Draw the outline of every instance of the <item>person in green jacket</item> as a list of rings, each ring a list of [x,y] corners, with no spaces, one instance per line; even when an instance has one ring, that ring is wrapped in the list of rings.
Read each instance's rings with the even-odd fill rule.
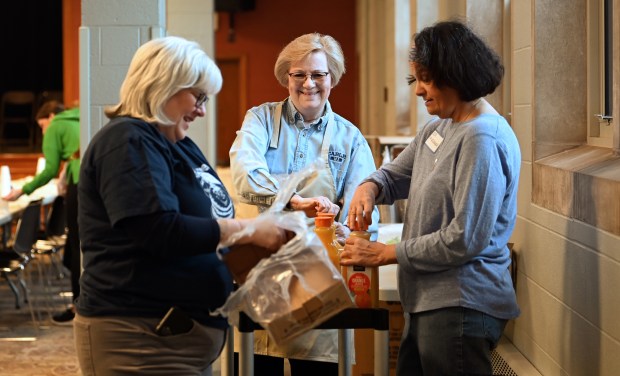
[[[71,272],[71,279],[73,298],[79,297],[80,255],[77,218],[77,185],[79,177],[80,161],[80,141],[79,108],[65,109],[64,105],[56,100],[45,102],[38,111],[35,117],[43,132],[42,150],[45,161],[45,168],[29,182],[20,188],[14,188],[4,199],[8,201],[16,200],[23,194],[30,194],[59,175],[61,164],[65,161],[65,168],[59,179],[59,194],[64,194],[68,232],[63,259],[63,263]],[[72,305],[63,312],[53,315],[52,321],[57,324],[71,325],[74,315],[74,309]]]

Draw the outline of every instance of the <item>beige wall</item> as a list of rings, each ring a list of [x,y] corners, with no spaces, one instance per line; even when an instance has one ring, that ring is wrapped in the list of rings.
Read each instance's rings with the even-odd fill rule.
[[[586,1],[571,0],[560,3],[548,0],[512,0],[511,5],[512,52],[512,125],[519,139],[523,157],[519,195],[519,216],[513,239],[518,255],[518,272],[517,293],[522,312],[521,316],[508,326],[508,335],[516,346],[543,375],[617,375],[620,369],[620,320],[616,317],[620,311],[620,238],[579,221],[575,221],[532,204],[532,159],[537,150],[546,154],[558,144],[579,143],[585,139],[586,108],[585,15]],[[617,202],[619,197],[610,195],[605,199]]]

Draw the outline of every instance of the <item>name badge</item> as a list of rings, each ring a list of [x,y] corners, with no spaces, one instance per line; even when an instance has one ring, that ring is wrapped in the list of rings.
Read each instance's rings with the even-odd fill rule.
[[[434,153],[435,153],[439,146],[440,146],[444,139],[437,131],[434,131],[425,142],[425,145]]]

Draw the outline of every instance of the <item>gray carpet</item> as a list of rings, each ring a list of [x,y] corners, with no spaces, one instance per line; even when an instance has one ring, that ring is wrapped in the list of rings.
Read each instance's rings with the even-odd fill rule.
[[[74,345],[73,330],[72,326],[60,326],[52,324],[49,314],[61,312],[71,300],[70,293],[70,280],[68,274],[63,278],[54,277],[51,281],[51,285],[39,283],[38,260],[27,265],[25,278],[30,291],[30,304],[24,303],[20,309],[15,309],[15,298],[6,281],[0,277],[0,376],[81,376]],[[213,365],[213,376],[220,376],[220,363],[218,359]],[[35,318],[34,323],[31,315],[30,306],[32,306]],[[50,264],[44,263],[46,267]]]
[[[66,293],[70,290],[70,282],[68,276],[61,278],[56,277],[51,279],[52,285],[39,284],[37,260],[27,265],[25,276],[30,292],[30,304],[24,303],[18,310],[15,306],[15,298],[4,277],[0,279],[0,374],[15,376],[54,376],[81,375],[75,353],[73,338],[72,326],[59,326],[51,324],[50,313],[61,312],[70,300]],[[36,323],[32,320],[30,305],[33,309]]]

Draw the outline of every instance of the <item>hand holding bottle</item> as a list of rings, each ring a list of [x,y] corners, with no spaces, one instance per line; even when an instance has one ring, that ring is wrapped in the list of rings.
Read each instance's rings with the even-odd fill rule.
[[[371,223],[372,225],[372,214],[375,203],[375,198],[379,192],[379,188],[374,182],[365,182],[358,186],[354,194],[350,204],[348,218],[348,227],[352,230],[359,230],[366,231]]]

